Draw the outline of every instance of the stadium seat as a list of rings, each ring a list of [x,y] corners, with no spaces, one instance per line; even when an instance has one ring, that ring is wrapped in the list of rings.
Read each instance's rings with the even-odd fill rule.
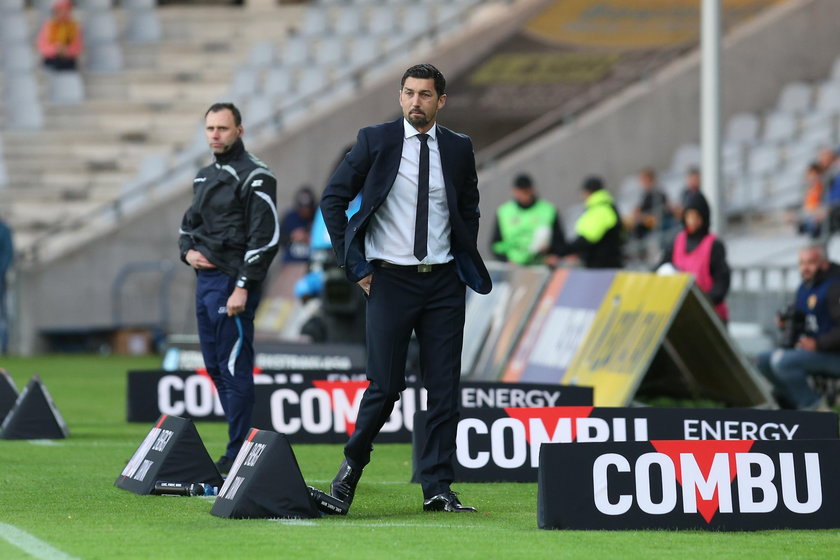
[[[828,113],[840,113],[840,81],[828,81],[820,85],[818,89],[815,107],[817,111]]]
[[[29,42],[29,34],[28,21],[23,13],[5,13],[0,16],[0,44],[2,44],[3,50],[12,46],[27,43]]]
[[[751,143],[757,141],[760,123],[759,119],[755,114],[746,112],[733,115],[729,120],[726,126],[725,139],[731,142]]]
[[[19,72],[30,72],[36,68],[36,59],[32,47],[25,43],[6,47],[5,46],[3,56],[3,69],[8,74]]]
[[[397,19],[396,11],[392,6],[386,5],[380,5],[371,8],[366,22],[367,32],[374,35],[381,36],[386,36],[394,33],[398,31],[395,27]]]
[[[744,144],[740,142],[728,141],[722,144],[721,151],[721,166],[723,174],[735,174],[743,171],[744,163]]]
[[[145,8],[139,7],[127,9],[126,14],[125,41],[133,43],[157,43],[162,39],[163,31],[161,23],[155,10],[150,8]]]
[[[16,13],[23,11],[25,4],[25,0],[3,0],[0,4],[0,14],[2,14],[2,17],[7,17],[9,14]]]
[[[417,34],[426,33],[432,22],[432,16],[429,4],[424,3],[406,5],[402,11],[399,20],[399,27],[404,33],[413,34]]]
[[[32,0],[32,4],[33,8],[34,8],[42,13],[48,13],[51,9],[55,1],[56,0]]]
[[[122,52],[119,45],[115,42],[106,42],[108,43],[92,44],[87,47],[86,65],[87,69],[94,73],[114,73],[123,70],[123,59]]]
[[[334,36],[330,37],[324,37],[315,44],[315,54],[314,58],[317,63],[323,66],[330,67],[334,67],[339,65],[345,60],[346,46],[344,38],[339,36]]]
[[[826,145],[830,145],[838,142],[837,128],[838,114],[826,113],[814,110],[802,116],[800,126],[802,131],[801,138],[803,143],[808,143]]]
[[[297,80],[296,89],[297,93],[306,96],[317,92],[323,88],[327,83],[328,79],[323,69],[316,67],[308,67],[301,70]]]
[[[330,26],[329,15],[326,9],[315,6],[310,6],[305,12],[302,23],[300,27],[300,33],[305,36],[317,37],[321,37],[325,35]]]
[[[33,74],[16,74],[5,77],[4,84],[5,99],[7,108],[14,108],[14,110],[6,110],[6,127],[10,129],[41,129],[44,122],[43,112],[39,101],[37,80]]]
[[[820,147],[832,144],[817,137],[803,137],[799,139],[792,139],[783,146],[785,166],[786,169],[795,169],[799,171],[801,175],[804,175],[804,171],[809,164],[813,162]]]
[[[309,39],[299,36],[291,36],[285,41],[280,52],[280,59],[283,64],[291,67],[303,65],[309,60]]]
[[[364,20],[363,11],[357,7],[353,6],[342,6],[336,16],[333,28],[336,34],[346,36],[356,36],[361,35],[361,32],[364,27]]]
[[[257,91],[259,82],[259,75],[258,70],[250,67],[241,67],[235,71],[231,87],[231,93],[234,98],[240,100],[252,95]]]
[[[112,42],[118,40],[118,28],[113,12],[106,10],[97,10],[86,13],[82,24],[85,44],[95,44]]]
[[[272,41],[260,41],[253,45],[249,53],[246,63],[247,66],[253,68],[266,68],[270,66],[274,63],[277,48],[275,43]]]
[[[354,38],[348,49],[348,62],[350,67],[354,69],[364,67],[368,65],[381,55],[380,38],[367,35]]]
[[[750,148],[747,157],[747,170],[751,175],[758,176],[763,176],[771,173],[777,170],[781,164],[780,150],[778,146],[774,144],[758,144]]]
[[[701,163],[701,150],[699,145],[695,144],[684,144],[679,147],[674,154],[669,171],[679,174],[684,174],[690,167],[699,167]]]
[[[121,6],[126,9],[154,9],[157,5],[157,0],[121,0],[120,3]]]
[[[778,142],[793,138],[797,135],[797,119],[793,113],[781,112],[775,112],[767,115],[764,121],[763,142]]]
[[[51,103],[61,105],[66,105],[82,103],[85,98],[85,93],[84,84],[81,76],[78,72],[72,71],[63,71],[59,72],[47,72],[47,82],[48,99]]]
[[[250,98],[244,108],[245,113],[252,129],[255,127],[268,125],[270,126],[276,110],[276,106],[270,97],[262,95],[258,95]]]
[[[114,4],[114,0],[76,0],[74,3],[76,7],[80,8],[84,10],[106,10],[112,8]]]
[[[275,97],[288,93],[294,89],[294,85],[293,72],[285,66],[279,65],[274,65],[266,72],[261,90],[268,96]]]
[[[806,112],[811,108],[813,93],[813,89],[811,85],[804,82],[793,82],[785,85],[779,96],[776,108],[779,112],[798,113],[802,113]]]

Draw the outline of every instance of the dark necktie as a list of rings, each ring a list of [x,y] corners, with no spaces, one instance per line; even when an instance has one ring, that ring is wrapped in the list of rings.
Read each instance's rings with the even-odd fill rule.
[[[426,257],[427,253],[428,217],[429,193],[429,148],[427,143],[429,135],[425,134],[418,134],[417,137],[421,141],[419,163],[418,192],[415,227],[414,254],[417,259],[421,261]]]

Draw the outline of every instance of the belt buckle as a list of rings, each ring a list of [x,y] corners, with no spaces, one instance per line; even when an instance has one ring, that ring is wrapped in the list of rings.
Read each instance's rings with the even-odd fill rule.
[[[433,267],[433,265],[429,264],[419,264],[417,267],[417,271],[420,273],[427,273],[432,271]]]

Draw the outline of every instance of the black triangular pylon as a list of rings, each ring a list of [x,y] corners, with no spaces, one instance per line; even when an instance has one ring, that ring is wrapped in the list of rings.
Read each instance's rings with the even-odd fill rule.
[[[17,399],[13,408],[6,416],[0,428],[0,436],[4,439],[62,439],[68,437],[68,428],[40,377],[36,375],[31,378],[28,384]]]
[[[192,421],[180,417],[163,414],[144,439],[115,482],[115,486],[141,495],[152,494],[156,480],[181,483],[206,483],[219,488],[223,481]]]
[[[220,490],[210,513],[223,518],[318,518],[321,514],[307,487],[290,444],[284,435],[268,430],[252,429],[236,458],[224,485]]]
[[[5,370],[0,370],[0,424],[2,424],[5,418],[13,407],[19,395],[16,386],[11,378]]]

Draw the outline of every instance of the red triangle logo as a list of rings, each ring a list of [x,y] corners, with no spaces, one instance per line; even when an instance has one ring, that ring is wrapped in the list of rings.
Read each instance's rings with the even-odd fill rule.
[[[689,454],[693,456],[704,478],[709,476],[714,459],[717,454],[724,453],[728,455],[730,479],[731,483],[737,474],[736,469],[735,454],[749,452],[755,440],[701,440],[697,441],[671,440],[652,440],[651,443],[656,451],[666,455],[673,461],[678,482],[682,485],[681,454]],[[719,497],[717,489],[711,499],[705,500],[701,498],[699,490],[696,492],[697,510],[709,524],[719,508]]]
[[[545,427],[546,431],[549,435],[554,434],[560,419],[567,418],[571,419],[571,433],[572,441],[576,440],[576,419],[587,417],[591,414],[594,406],[561,406],[557,407],[512,407],[503,409],[512,418],[519,420],[524,426],[527,441],[530,443],[530,419],[535,418],[540,419]]]
[[[313,386],[324,391],[329,395],[331,408],[335,410],[335,406],[334,392],[339,391],[344,393],[346,398],[347,402],[351,403],[355,402],[356,397],[359,391],[363,391],[369,386],[369,381],[365,380],[338,381],[318,380],[313,380]],[[352,435],[355,430],[355,422],[351,422],[345,418],[348,436]]]

